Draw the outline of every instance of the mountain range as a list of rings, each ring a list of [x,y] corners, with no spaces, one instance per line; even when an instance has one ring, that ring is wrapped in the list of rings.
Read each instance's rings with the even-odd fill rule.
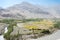
[[[8,18],[19,19],[23,19],[36,18],[60,18],[60,6],[58,6],[60,5],[56,6],[46,7],[48,8],[40,6],[31,4],[27,2],[22,2],[22,3],[14,5],[5,9],[0,7],[0,18]]]

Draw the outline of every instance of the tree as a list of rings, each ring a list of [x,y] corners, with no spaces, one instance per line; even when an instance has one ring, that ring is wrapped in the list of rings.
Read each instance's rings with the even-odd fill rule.
[[[56,28],[60,29],[60,21],[59,21],[55,23],[54,26]]]

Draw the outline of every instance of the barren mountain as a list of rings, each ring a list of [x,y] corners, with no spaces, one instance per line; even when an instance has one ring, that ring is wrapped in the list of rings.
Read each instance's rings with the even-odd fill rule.
[[[60,18],[59,13],[60,13],[60,9],[59,8],[60,8],[60,7],[59,8],[57,8],[57,10],[55,8],[42,8],[42,7],[25,2],[22,2],[21,4],[17,4],[7,8],[7,9],[3,9],[3,11],[1,12],[1,9],[0,9],[0,14],[2,14],[0,16],[5,18],[17,18],[17,19],[24,19],[24,18]],[[59,9],[59,10],[58,9]]]
[[[58,5],[56,5],[54,6],[49,7],[45,10],[47,11],[51,14],[56,18],[60,18],[60,6]]]

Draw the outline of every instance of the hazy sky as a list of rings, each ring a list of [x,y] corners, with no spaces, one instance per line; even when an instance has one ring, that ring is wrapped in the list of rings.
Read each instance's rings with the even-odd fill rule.
[[[6,8],[7,7],[11,6],[15,4],[18,4],[24,1],[27,2],[31,3],[32,4],[44,5],[49,5],[47,6],[51,5],[55,5],[59,4],[60,6],[60,0],[0,0],[0,7]]]

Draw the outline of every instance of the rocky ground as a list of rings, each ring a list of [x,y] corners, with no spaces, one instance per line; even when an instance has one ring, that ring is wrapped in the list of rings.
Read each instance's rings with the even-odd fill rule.
[[[26,39],[29,40],[60,40],[60,30],[57,30],[57,31],[50,35],[45,36],[35,39]]]
[[[7,24],[3,23],[0,23],[0,35],[4,33],[5,29],[6,26],[7,28]]]

